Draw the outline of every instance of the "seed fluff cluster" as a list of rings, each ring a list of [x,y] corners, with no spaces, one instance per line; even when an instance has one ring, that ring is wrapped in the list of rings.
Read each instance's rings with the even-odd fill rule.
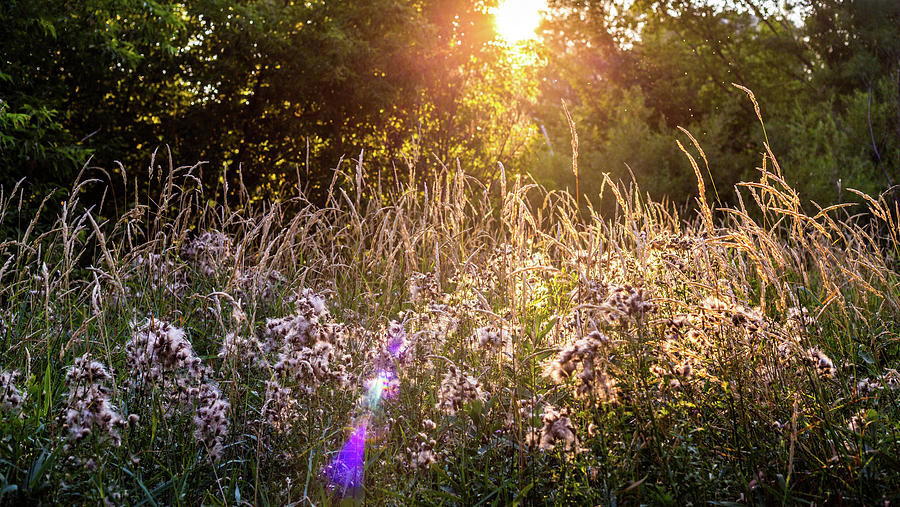
[[[608,375],[603,366],[605,362],[604,352],[610,343],[610,339],[604,334],[595,331],[588,335],[571,343],[563,348],[552,361],[545,366],[544,374],[557,384],[561,384],[573,375],[578,381],[576,388],[576,396],[592,398],[598,402],[612,402],[616,400],[617,392],[615,379]]]
[[[467,402],[484,399],[485,395],[478,380],[470,375],[465,374],[454,365],[451,365],[443,378],[437,396],[438,401],[435,406],[437,410],[442,411],[450,415],[456,415],[458,411],[462,409]]]
[[[531,447],[536,447],[542,451],[553,451],[560,443],[565,452],[579,451],[575,425],[569,417],[570,413],[568,408],[558,409],[550,405],[546,405],[541,416],[542,428],[532,428],[527,437],[526,443]]]
[[[65,413],[65,428],[71,441],[79,441],[94,433],[108,438],[116,446],[121,445],[121,438],[118,430],[127,425],[127,421],[121,417],[112,405],[110,400],[111,390],[104,384],[113,378],[104,365],[98,361],[94,361],[86,354],[75,359],[73,366],[69,367],[66,374],[67,396],[67,407]]]
[[[25,400],[25,396],[15,384],[21,376],[20,372],[16,371],[2,371],[0,374],[0,409],[10,413],[16,413],[20,412]]]

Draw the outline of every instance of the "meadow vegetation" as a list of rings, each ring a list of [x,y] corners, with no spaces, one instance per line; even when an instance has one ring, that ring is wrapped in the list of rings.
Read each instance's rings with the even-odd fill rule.
[[[421,183],[386,179],[360,155],[351,172],[335,171],[324,205],[311,204],[300,185],[283,200],[251,202],[245,189],[204,189],[195,175],[201,167],[154,162],[143,176],[154,193],[142,192],[122,168],[128,211],[110,219],[79,203],[80,189],[103,183],[79,178],[48,227],[35,226],[47,217],[14,224],[0,246],[0,341],[0,502],[120,505],[201,504],[305,505],[363,501],[368,504],[667,504],[882,503],[900,496],[900,378],[898,356],[900,209],[892,195],[862,195],[863,207],[814,208],[788,185],[774,154],[764,145],[755,178],[733,188],[738,205],[717,209],[707,203],[705,154],[697,143],[683,148],[699,182],[696,212],[680,212],[608,177],[595,201],[543,188],[524,176],[503,171],[492,185],[447,168]],[[358,488],[334,480],[334,457],[361,427],[366,450]],[[3,189],[0,218],[18,217],[22,188]],[[608,202],[611,214],[594,212]]]

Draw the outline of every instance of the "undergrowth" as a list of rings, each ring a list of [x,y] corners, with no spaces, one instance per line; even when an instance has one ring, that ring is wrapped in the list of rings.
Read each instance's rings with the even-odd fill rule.
[[[0,422],[0,502],[69,504],[324,504],[362,501],[369,504],[618,504],[882,502],[900,497],[900,413],[898,409],[898,206],[889,196],[862,196],[866,211],[850,217],[847,205],[813,210],[785,182],[773,153],[764,153],[758,179],[738,185],[739,206],[713,209],[707,204],[702,172],[703,152],[695,142],[701,199],[692,218],[642,196],[638,189],[608,182],[598,200],[615,199],[616,214],[601,216],[584,200],[505,174],[489,187],[459,172],[436,174],[426,186],[398,183],[386,189],[360,160],[352,174],[337,174],[325,206],[312,205],[302,193],[275,203],[211,202],[193,175],[198,166],[149,171],[159,195],[139,199],[113,220],[78,205],[79,187],[101,184],[90,179],[76,184],[51,228],[19,227],[0,243]],[[346,492],[334,480],[334,460],[347,439],[362,426],[367,436],[362,486]],[[8,189],[0,204],[0,220],[21,207],[21,189]]]

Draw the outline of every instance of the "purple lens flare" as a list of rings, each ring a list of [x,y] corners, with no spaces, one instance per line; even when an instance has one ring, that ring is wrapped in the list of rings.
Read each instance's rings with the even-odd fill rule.
[[[367,413],[358,420],[353,431],[337,455],[323,470],[323,474],[329,483],[329,487],[343,496],[354,495],[361,490],[364,483],[365,461],[365,449],[370,420],[382,400],[396,396],[399,388],[399,380],[397,376],[397,364],[383,366],[374,377],[364,382],[365,393],[360,400],[360,405]],[[386,344],[384,351],[395,360],[400,360],[408,348],[403,337],[395,337]]]
[[[364,482],[365,460],[365,450],[366,434],[369,421],[368,415],[360,421],[337,456],[325,469],[324,474],[334,488],[339,489],[342,494],[351,493],[361,488]]]

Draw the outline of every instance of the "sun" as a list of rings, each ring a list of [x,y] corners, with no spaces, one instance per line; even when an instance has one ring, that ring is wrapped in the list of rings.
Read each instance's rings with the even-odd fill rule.
[[[502,0],[494,12],[497,34],[508,43],[513,44],[536,38],[536,30],[541,20],[541,12],[547,9],[546,0]]]

